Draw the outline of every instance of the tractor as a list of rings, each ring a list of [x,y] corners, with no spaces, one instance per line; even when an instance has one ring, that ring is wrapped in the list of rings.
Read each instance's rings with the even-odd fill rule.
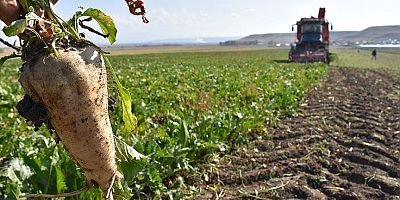
[[[291,27],[294,32],[294,26],[298,26],[297,27],[296,41],[294,45],[292,43],[289,55],[289,62],[298,62],[302,63],[311,62],[323,62],[328,63],[330,62],[329,51],[329,22],[325,18],[325,8],[320,8],[319,11],[318,18],[313,17],[307,18],[303,18]],[[332,31],[332,26],[330,28]]]

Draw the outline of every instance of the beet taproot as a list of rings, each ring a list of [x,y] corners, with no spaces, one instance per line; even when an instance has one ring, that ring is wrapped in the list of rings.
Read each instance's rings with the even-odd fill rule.
[[[81,48],[76,48],[72,50],[60,49],[57,57],[51,54],[43,55],[33,61],[25,63],[22,68],[19,80],[25,91],[36,103],[42,104],[45,108],[50,122],[64,146],[71,156],[77,162],[84,172],[88,182],[96,184],[100,187],[104,195],[109,199],[113,199],[111,189],[114,181],[118,173],[115,158],[115,148],[113,134],[108,113],[107,73],[102,55],[97,48],[88,45]]]

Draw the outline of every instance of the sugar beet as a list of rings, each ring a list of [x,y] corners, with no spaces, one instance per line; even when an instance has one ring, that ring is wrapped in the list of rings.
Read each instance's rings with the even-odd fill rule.
[[[83,170],[88,181],[99,185],[105,195],[110,193],[117,171],[113,135],[108,113],[107,74],[102,56],[97,49],[91,46],[87,46],[76,50],[59,50],[59,56],[49,55],[40,56],[36,61],[25,63],[21,70],[20,81],[25,91],[34,101],[43,105],[46,109],[49,120],[66,149]],[[112,200],[112,193],[107,197]]]

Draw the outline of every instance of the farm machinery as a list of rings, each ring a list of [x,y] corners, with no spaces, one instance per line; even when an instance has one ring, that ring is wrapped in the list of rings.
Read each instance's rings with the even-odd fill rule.
[[[325,18],[325,8],[320,8],[319,11],[318,18],[313,17],[307,18],[303,18],[291,27],[294,32],[294,26],[298,26],[297,27],[296,41],[294,45],[292,43],[289,55],[289,62],[323,62],[328,63],[330,62],[329,51],[329,22]],[[332,25],[330,28],[332,29]]]

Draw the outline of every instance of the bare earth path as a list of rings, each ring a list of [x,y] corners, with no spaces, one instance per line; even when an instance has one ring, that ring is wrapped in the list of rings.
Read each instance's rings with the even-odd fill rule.
[[[250,143],[246,150],[239,151],[216,164],[208,182],[197,181],[197,185],[203,189],[202,194],[198,199],[335,199],[400,199],[400,81],[384,73],[365,69],[337,67],[329,67],[327,76],[319,85],[309,91],[305,104],[301,106],[299,116],[280,120],[279,126],[269,129],[270,138],[257,140]]]

